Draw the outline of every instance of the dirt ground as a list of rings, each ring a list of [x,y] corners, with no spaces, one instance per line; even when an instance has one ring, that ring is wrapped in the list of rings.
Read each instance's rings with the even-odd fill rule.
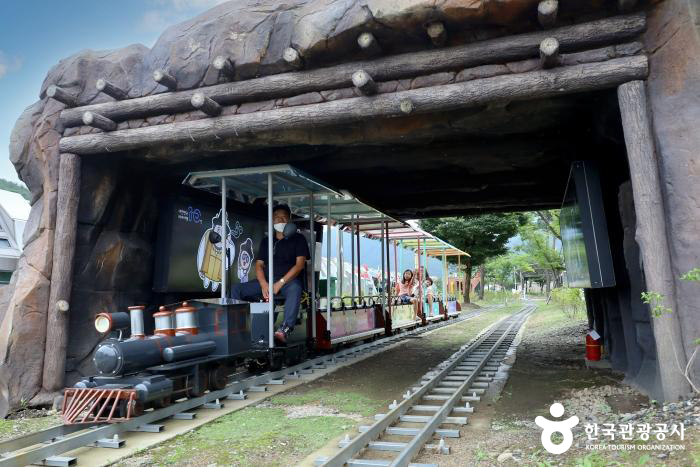
[[[413,338],[394,348],[332,373],[318,380],[271,398],[257,405],[220,418],[215,422],[123,461],[119,465],[202,465],[281,466],[294,465],[344,432],[355,437],[358,425],[371,423],[374,414],[386,411],[388,404],[397,399],[427,371],[448,357],[487,326],[518,309],[514,306],[490,311],[469,320]]]
[[[584,424],[602,424],[638,423],[647,420],[652,412],[665,416],[667,407],[656,407],[648,398],[622,383],[622,375],[603,369],[592,370],[586,368],[584,358],[586,324],[582,315],[573,320],[555,307],[541,305],[527,324],[509,379],[500,396],[479,402],[467,425],[461,429],[461,438],[447,440],[453,452],[449,456],[423,453],[413,462],[422,463],[437,463],[441,466],[484,466],[497,465],[574,466],[591,467],[615,465],[654,465],[683,466],[700,465],[700,432],[695,424],[700,418],[700,406],[695,419],[686,415],[673,421],[686,421],[685,441],[670,437],[663,443],[656,441],[618,441],[605,443],[603,439],[589,441],[584,428]],[[533,422],[538,415],[553,419],[548,407],[556,401],[565,407],[564,419],[575,414],[581,420],[575,429],[572,449],[561,455],[548,454],[540,442],[541,429]],[[608,445],[628,442],[637,445],[672,444],[685,446],[685,451],[675,452],[647,450],[622,451],[618,450],[593,450],[592,445]]]

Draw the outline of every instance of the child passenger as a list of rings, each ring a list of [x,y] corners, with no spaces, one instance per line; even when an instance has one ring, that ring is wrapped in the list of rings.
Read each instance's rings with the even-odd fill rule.
[[[413,272],[409,269],[404,271],[402,280],[397,284],[397,295],[399,299],[401,304],[409,304],[414,302],[416,300],[412,297],[414,286],[414,277]]]

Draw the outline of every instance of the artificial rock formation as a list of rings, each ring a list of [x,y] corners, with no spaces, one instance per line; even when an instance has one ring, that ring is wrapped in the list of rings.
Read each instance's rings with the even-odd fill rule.
[[[51,281],[62,271],[52,271],[59,179],[59,140],[62,136],[98,133],[102,130],[86,126],[65,129],[58,115],[67,106],[46,95],[50,86],[59,86],[81,106],[114,101],[115,96],[133,98],[168,92],[168,88],[154,80],[154,71],[161,70],[174,79],[161,82],[178,91],[287,72],[301,66],[304,70],[375,57],[450,46],[539,29],[536,0],[445,0],[441,1],[351,0],[248,0],[226,2],[195,18],[167,29],[151,49],[138,44],[106,52],[85,51],[63,60],[50,70],[40,90],[40,99],[23,113],[12,132],[10,156],[19,174],[32,193],[32,209],[25,233],[26,250],[13,279],[13,289],[0,328],[0,416],[24,400],[45,403],[53,393],[40,393]],[[158,159],[157,147],[147,154],[132,152],[117,163],[114,154],[82,161],[73,272],[66,372],[68,383],[93,370],[89,356],[99,338],[91,325],[95,313],[113,311],[135,303],[151,302],[152,273],[160,188],[150,181],[163,171],[146,164]],[[527,103],[500,103],[488,106],[488,119],[474,110],[427,117],[411,115],[386,121],[381,127],[371,122],[348,126],[347,131],[330,135],[323,129],[299,132],[292,141],[320,147],[309,165],[334,156],[327,166],[338,164],[350,172],[354,166],[352,149],[334,154],[324,143],[359,144],[368,136],[401,138],[414,135],[428,142],[440,133],[488,133],[496,138],[478,165],[464,172],[478,175],[450,188],[481,201],[475,209],[499,208],[491,198],[503,190],[497,184],[499,174],[528,173],[533,160],[546,160],[565,168],[568,163],[557,140],[546,139],[552,150],[532,150],[527,158],[513,149],[515,140],[498,140],[506,128],[516,137],[525,132],[546,131],[572,115],[567,100],[537,101],[538,108],[551,110],[549,117],[532,118],[536,110]],[[481,68],[377,83],[379,94],[533,70],[537,59],[513,64],[488,64]],[[583,19],[589,20],[617,13],[604,10],[596,0],[560,4],[556,23],[563,25]],[[204,111],[194,110],[174,115],[156,115],[119,122],[119,130],[208,118]],[[359,95],[348,87],[285,97],[282,106],[315,104]],[[437,204],[422,193],[408,198],[419,215],[459,213],[459,202]],[[278,108],[276,100],[248,102],[222,112],[247,113]],[[438,21],[445,26],[445,42],[433,43],[425,25]],[[513,186],[514,197],[536,204],[528,184]],[[378,43],[373,52],[358,45],[358,36],[369,31]],[[293,159],[299,155],[282,152],[266,156],[268,162]],[[258,162],[258,152],[237,156],[237,164]],[[120,92],[102,93],[95,85],[102,78]],[[502,172],[490,158],[497,153],[509,161]],[[284,59],[284,51],[292,47],[299,56],[293,63]],[[553,182],[547,195],[556,200],[562,187]],[[173,179],[193,166],[173,166]],[[214,66],[216,57],[228,59],[229,67]],[[211,162],[216,163],[220,148],[211,148]],[[156,161],[186,164],[186,159],[164,160]],[[667,105],[651,96],[651,106]],[[234,149],[238,135],[230,141]]]

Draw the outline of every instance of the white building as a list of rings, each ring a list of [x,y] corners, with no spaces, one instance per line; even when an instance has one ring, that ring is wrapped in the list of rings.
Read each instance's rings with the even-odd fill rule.
[[[18,260],[21,254],[23,246],[22,238],[25,225],[29,216],[30,208],[29,202],[19,194],[4,190],[0,190],[0,284],[4,284],[9,283],[12,272],[16,269]]]

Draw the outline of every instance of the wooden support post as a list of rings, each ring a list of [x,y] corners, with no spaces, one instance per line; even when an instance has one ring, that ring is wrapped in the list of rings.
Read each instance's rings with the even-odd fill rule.
[[[674,276],[670,261],[671,255],[669,247],[662,188],[645,88],[644,81],[631,81],[618,87],[618,96],[631,179],[637,221],[636,230],[636,239],[640,248],[647,289],[661,294],[664,298],[663,305],[675,310],[675,299]],[[665,400],[676,401],[690,392],[690,386],[681,372],[685,368],[687,360],[679,320],[677,312],[652,318],[661,383]]]
[[[86,125],[101,129],[104,131],[112,131],[116,130],[117,126],[116,122],[108,118],[94,112],[86,111],[83,115],[83,123]]]
[[[550,28],[554,26],[556,22],[558,13],[558,0],[541,0],[538,5],[538,20],[541,26],[546,29]]]
[[[442,22],[431,22],[427,27],[427,33],[430,38],[432,42],[435,46],[443,46],[446,42],[447,36],[447,32],[445,27]]]
[[[552,68],[558,65],[559,61],[559,43],[555,38],[551,37],[543,40],[540,45],[540,62],[543,68]]]
[[[628,12],[634,9],[637,5],[637,0],[618,0],[618,7],[620,11],[624,12]]]
[[[373,34],[369,32],[364,32],[358,36],[357,42],[360,47],[366,54],[371,56],[378,55],[382,53],[381,47]]]
[[[173,91],[177,89],[177,82],[175,77],[163,70],[157,70],[153,72],[153,79],[158,83],[164,86]]]
[[[69,317],[75,247],[77,232],[77,219],[80,190],[81,168],[80,157],[74,154],[60,154],[57,200],[57,210],[59,214],[56,219],[48,313],[46,343],[44,354],[43,379],[42,386],[45,391],[50,392],[61,390],[64,386]]]
[[[128,93],[105,79],[101,78],[96,81],[96,89],[99,91],[104,93],[117,100],[122,100],[128,97]]]
[[[646,56],[633,56],[592,63],[563,67],[545,71],[539,71],[501,76],[497,79],[489,78],[386,94],[381,94],[372,99],[356,98],[243,114],[219,116],[215,126],[208,120],[196,120],[97,134],[76,135],[62,138],[59,143],[62,151],[80,154],[91,154],[135,149],[157,145],[178,144],[194,141],[212,141],[227,137],[238,137],[243,131],[247,134],[295,129],[311,128],[319,125],[342,125],[375,118],[390,118],[418,112],[423,113],[440,112],[488,104],[494,102],[536,99],[610,88],[634,79],[645,79],[649,70]]]
[[[52,98],[70,107],[75,107],[77,104],[77,98],[62,88],[55,85],[50,85],[46,91],[46,95],[50,98]]]
[[[197,92],[192,95],[191,102],[192,106],[197,109],[202,111],[211,116],[216,116],[220,114],[223,108],[216,102],[212,99],[206,96],[201,92]]]
[[[377,85],[369,74],[363,70],[359,70],[352,74],[352,81],[354,85],[362,94],[367,95],[371,95],[377,93]]]
[[[303,64],[301,56],[297,50],[291,47],[289,47],[284,50],[283,55],[283,59],[290,65],[294,68],[301,68]]]
[[[542,40],[548,37],[557,37],[562,54],[579,51],[632,39],[645,30],[646,20],[642,13],[627,16],[608,18],[588,23],[563,27],[552,30],[517,35],[451,47],[403,54],[343,64],[312,70],[283,73],[240,81],[219,84],[207,87],[206,95],[224,105],[294,96],[303,93],[352,86],[351,75],[359,69],[366,71],[377,82],[414,77],[427,74],[460,69],[491,63],[500,63],[539,57],[539,46]],[[75,109],[64,109],[61,113],[61,121],[65,127],[82,125],[82,113],[89,109],[118,122],[129,119],[191,111],[191,97],[194,91],[189,90],[172,93],[161,93],[123,101],[94,104]]]
[[[235,69],[233,61],[226,57],[221,55],[214,58],[213,67],[221,74],[225,76],[230,79],[234,79],[235,75]]]

